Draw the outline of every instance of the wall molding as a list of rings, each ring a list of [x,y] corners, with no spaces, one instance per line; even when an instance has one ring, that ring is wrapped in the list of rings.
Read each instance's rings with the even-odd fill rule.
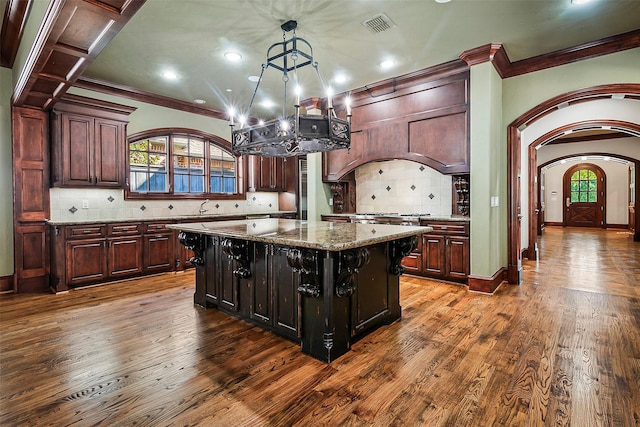
[[[27,16],[27,12],[30,8],[33,0],[8,0],[4,13],[2,25],[2,30],[0,36],[0,66],[9,68],[13,68],[15,60],[23,34]]]
[[[507,280],[507,270],[505,267],[501,267],[492,277],[487,277],[468,275],[468,281],[469,291],[479,292],[484,293],[493,293],[503,281]]]
[[[597,57],[640,47],[640,29],[608,37],[559,50],[512,62],[509,58],[503,45],[499,43],[491,43],[462,52],[458,57],[470,66],[490,61],[502,79],[522,75]]]
[[[9,292],[13,293],[14,291],[14,275],[11,275],[7,276],[0,276],[0,293],[9,293]]]

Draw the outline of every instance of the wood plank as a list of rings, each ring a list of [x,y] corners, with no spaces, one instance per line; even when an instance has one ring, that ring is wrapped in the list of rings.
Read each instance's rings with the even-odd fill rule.
[[[539,243],[541,259],[537,264],[525,264],[523,285],[500,287],[494,296],[469,293],[466,287],[406,275],[401,278],[402,320],[374,331],[353,344],[351,351],[329,365],[301,353],[297,344],[217,310],[205,310],[193,304],[194,272],[170,273],[54,294],[0,295],[0,425],[242,425],[263,426],[286,425],[394,426],[419,425],[635,425],[640,417],[640,299],[633,279],[640,256],[640,246],[627,235],[608,231],[578,232],[561,228],[546,231]],[[599,262],[576,257],[572,263],[560,254],[578,246],[589,246]],[[566,273],[584,267],[599,284],[595,285]]]

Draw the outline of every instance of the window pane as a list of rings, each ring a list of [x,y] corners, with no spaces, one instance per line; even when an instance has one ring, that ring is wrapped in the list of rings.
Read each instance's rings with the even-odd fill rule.
[[[191,176],[190,179],[190,192],[198,193],[202,193],[204,190],[204,176]]]
[[[145,192],[149,190],[148,175],[146,171],[136,171],[132,170],[130,173],[130,190],[137,192]]]
[[[167,178],[167,174],[162,172],[162,170],[157,170],[151,172],[149,183],[149,191],[156,192],[168,192],[167,184],[168,182]]]
[[[593,180],[597,179],[596,178],[596,176],[594,172],[590,170],[588,172],[588,179]]]
[[[588,201],[591,202],[597,202],[597,193],[595,192],[589,192],[588,195]]]
[[[590,180],[589,182],[588,180],[588,185],[589,191],[596,191],[597,189],[597,182],[594,180]]]
[[[204,173],[204,159],[200,158],[191,158],[190,161],[190,172],[193,174],[198,174],[203,175]]]
[[[573,191],[571,193],[571,202],[578,202],[579,200],[579,192]]]
[[[573,173],[571,177],[571,180],[579,180],[579,171],[577,171]]]
[[[184,193],[189,191],[189,176],[184,174],[180,174],[174,173],[174,192],[183,193]]]
[[[579,189],[579,181],[571,181],[570,186],[571,184],[571,191],[578,191]]]
[[[586,202],[588,201],[587,194],[588,193],[582,192],[581,191],[579,198],[581,199],[578,201],[582,202]]]

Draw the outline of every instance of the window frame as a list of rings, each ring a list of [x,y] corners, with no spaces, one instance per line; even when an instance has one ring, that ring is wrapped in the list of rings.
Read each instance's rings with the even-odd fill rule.
[[[126,136],[127,140],[125,158],[126,158],[125,199],[196,199],[241,200],[245,198],[246,191],[245,184],[245,176],[246,162],[243,156],[237,155],[232,151],[230,142],[216,135],[189,128],[158,128],[147,130]],[[202,139],[205,145],[211,144],[231,154],[235,159],[236,192],[231,193],[201,192],[203,193],[174,192],[173,184],[174,180],[173,149],[173,136],[190,137]],[[130,144],[137,141],[156,137],[167,137],[167,178],[169,186],[169,192],[138,192],[130,190],[130,159],[129,152]],[[206,166],[205,181],[210,181],[210,159],[209,149],[205,148],[205,158]]]

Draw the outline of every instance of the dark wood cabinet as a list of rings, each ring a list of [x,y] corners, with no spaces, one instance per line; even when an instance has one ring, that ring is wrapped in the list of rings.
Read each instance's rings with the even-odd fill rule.
[[[287,162],[296,160],[287,160],[286,158],[257,156],[248,156],[248,189],[251,191],[260,191],[279,192],[286,191],[286,170]]]
[[[469,242],[469,223],[465,222],[427,221],[422,224],[433,228],[433,232],[422,236],[422,267],[420,272],[408,268],[407,272],[450,281],[466,282],[468,278],[470,261]],[[405,261],[405,257],[402,264],[406,266]]]
[[[173,231],[165,227],[169,222],[144,223],[144,246],[143,251],[144,255],[143,268],[144,272],[150,273],[155,272],[170,271],[174,269],[175,265],[175,239]]]
[[[106,280],[108,276],[107,261],[106,239],[84,239],[77,241],[73,241],[67,242],[66,249],[66,267],[67,285],[72,286],[94,283]]]
[[[122,276],[123,277],[140,274],[143,270],[142,259],[143,249],[142,242],[142,237],[138,236],[131,236],[112,239],[108,239],[108,276],[113,278]]]
[[[205,263],[195,274],[202,274],[201,282],[204,286],[196,289],[194,299],[196,303],[205,306],[215,306],[224,311],[250,320],[284,336],[295,340],[299,340],[299,298],[298,285],[300,281],[300,274],[292,269],[287,263],[287,249],[276,245],[254,242],[238,241],[238,257],[251,261],[246,264],[229,255],[222,250],[223,238],[215,236],[206,236]],[[246,278],[236,274],[240,268],[248,266],[249,274]]]
[[[447,76],[419,75],[413,74],[392,82],[382,83],[379,87],[352,94],[353,109],[350,150],[336,150],[323,152],[323,180],[328,183],[341,181],[358,167],[368,162],[393,159],[411,160],[428,166],[444,174],[467,174],[470,168],[469,121],[469,72],[466,68]]]
[[[69,187],[85,187],[89,186],[113,188],[124,187],[126,161],[126,132],[127,116],[133,109],[129,107],[69,95],[55,105],[52,114],[52,182],[54,186]]]
[[[415,271],[424,273],[432,277],[444,277],[445,273],[445,264],[446,244],[445,237],[431,234],[427,234],[422,236],[422,260],[423,262],[421,271]]]

